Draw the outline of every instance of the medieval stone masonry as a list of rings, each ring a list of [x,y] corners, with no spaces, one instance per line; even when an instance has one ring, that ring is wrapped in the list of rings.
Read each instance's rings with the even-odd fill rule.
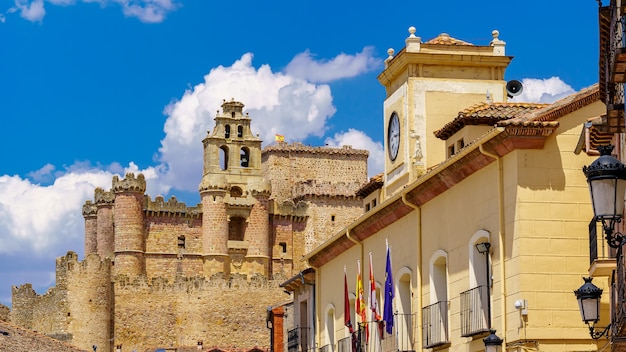
[[[82,210],[85,221],[85,258],[80,262],[76,253],[70,252],[56,261],[56,285],[43,295],[36,294],[29,283],[13,289],[13,301],[9,319],[13,324],[49,335],[86,350],[96,346],[98,351],[141,351],[158,348],[191,348],[201,343],[207,349],[237,350],[266,349],[270,348],[270,335],[266,321],[267,309],[278,301],[287,301],[290,297],[277,285],[305,268],[301,257],[363,214],[362,201],[355,192],[367,182],[367,152],[346,146],[339,148],[308,147],[298,143],[288,144],[283,142],[261,149],[261,140],[251,132],[251,118],[243,112],[243,103],[225,100],[215,119],[216,124],[203,141],[204,151],[203,177],[199,187],[201,203],[190,207],[172,197],[166,201],[160,195],[153,199],[145,194],[146,182],[143,175],[126,174],[124,178],[113,177],[111,190],[95,189],[93,200],[86,201]]]

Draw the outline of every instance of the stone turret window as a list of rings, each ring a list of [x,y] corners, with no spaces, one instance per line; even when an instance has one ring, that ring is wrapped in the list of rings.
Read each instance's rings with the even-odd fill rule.
[[[243,241],[244,239],[245,230],[246,226],[246,222],[245,218],[241,217],[231,217],[229,224],[229,240],[236,241]]]
[[[228,147],[226,146],[221,146],[220,148],[219,163],[222,170],[227,170],[228,168]]]
[[[240,163],[241,167],[247,167],[249,166],[250,152],[248,148],[247,147],[243,147],[240,151]]]
[[[185,248],[185,236],[183,235],[180,236],[179,235],[177,240],[178,248],[183,249]]]
[[[235,114],[237,114],[233,111],[232,113],[231,111],[231,117],[234,118],[235,118]]]
[[[286,242],[280,242],[279,245],[281,247],[281,251],[282,253],[286,253],[287,251],[287,246]]]
[[[225,125],[225,138],[230,138],[230,125]]]
[[[242,136],[243,138],[243,126],[239,125],[238,128],[237,136],[241,138]]]

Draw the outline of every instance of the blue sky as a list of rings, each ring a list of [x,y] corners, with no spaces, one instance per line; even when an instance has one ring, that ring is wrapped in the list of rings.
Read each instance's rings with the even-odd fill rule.
[[[39,294],[54,283],[54,259],[72,249],[83,256],[83,220],[80,208],[98,186],[110,189],[112,175],[141,171],[147,176],[149,195],[173,195],[191,205],[198,203],[197,186],[201,176],[201,140],[211,126],[222,99],[242,100],[252,119],[252,128],[269,144],[275,132],[284,134],[287,141],[301,141],[309,145],[349,145],[370,150],[369,175],[382,171],[383,149],[382,105],[384,90],[377,80],[388,48],[402,49],[409,25],[417,27],[416,35],[427,41],[442,32],[477,45],[488,45],[493,29],[499,30],[508,55],[514,56],[505,78],[524,81],[524,94],[516,100],[549,102],[597,82],[598,76],[597,1],[551,2],[532,0],[514,2],[488,1],[411,2],[389,9],[381,2],[295,1],[252,1],[228,2],[168,0],[0,0],[0,283],[0,303],[10,305],[11,286],[31,282]]]

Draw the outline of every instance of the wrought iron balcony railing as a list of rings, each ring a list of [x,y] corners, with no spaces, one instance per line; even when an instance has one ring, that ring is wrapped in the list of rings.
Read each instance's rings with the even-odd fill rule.
[[[354,352],[352,348],[352,338],[353,337],[349,336],[339,340],[337,343],[338,352]]]
[[[423,340],[422,346],[425,348],[431,348],[443,345],[449,343],[448,326],[448,301],[441,301],[428,306],[427,306],[422,309],[422,336]]]
[[[305,327],[298,327],[288,331],[288,352],[307,352],[309,349],[308,343],[309,339],[309,328]]]
[[[460,294],[460,298],[461,336],[468,337],[485,332],[489,331],[488,326],[488,311],[489,289],[488,285],[482,285],[475,288],[465,291]]]
[[[618,249],[617,258],[617,267],[612,278],[611,291],[612,289],[611,296],[612,317],[611,324],[611,339],[619,338],[623,339],[626,334],[626,281],[625,260],[623,250],[623,245]]]

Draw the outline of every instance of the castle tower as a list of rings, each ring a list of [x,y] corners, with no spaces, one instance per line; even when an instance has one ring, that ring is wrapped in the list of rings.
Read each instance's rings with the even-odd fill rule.
[[[505,56],[505,42],[498,38],[498,31],[492,31],[492,41],[487,46],[477,46],[451,37],[444,33],[429,41],[423,43],[420,37],[415,36],[415,27],[409,27],[409,37],[405,40],[406,46],[395,57],[393,48],[388,50],[389,57],[385,61],[385,68],[378,78],[379,82],[386,88],[386,97],[384,103],[384,124],[386,157],[384,179],[383,197],[388,198],[407,184],[420,176],[428,169],[437,165],[470,142],[461,140],[449,151],[444,142],[434,137],[433,133],[448,123],[450,118],[468,106],[485,101],[502,102],[506,100],[506,83],[504,79],[505,70],[513,57]]]
[[[204,158],[203,177],[199,188],[203,210],[202,233],[204,272],[206,277],[220,272],[226,274],[237,273],[249,275],[258,274],[267,275],[269,268],[269,225],[267,205],[270,189],[269,185],[261,176],[261,140],[251,132],[249,116],[243,114],[243,104],[233,100],[222,104],[222,112],[218,112],[215,118],[215,127],[203,141],[204,149]]]
[[[124,274],[133,276],[145,273],[144,266],[144,252],[145,254],[143,207],[143,200],[146,187],[145,177],[140,173],[135,179],[134,173],[128,173],[122,181],[116,176],[113,177],[111,190],[115,195],[114,209],[115,217],[115,275]]]
[[[105,191],[101,188],[96,188],[94,192],[94,200],[97,211],[97,220],[96,224],[97,228],[96,232],[97,236],[96,240],[97,244],[97,252],[101,259],[107,258],[113,258],[114,252],[114,232],[113,209],[115,198],[114,192],[109,191]]]
[[[97,253],[97,207],[88,199],[83,206],[82,211],[83,216],[85,220],[85,242],[84,257],[92,253]]]

